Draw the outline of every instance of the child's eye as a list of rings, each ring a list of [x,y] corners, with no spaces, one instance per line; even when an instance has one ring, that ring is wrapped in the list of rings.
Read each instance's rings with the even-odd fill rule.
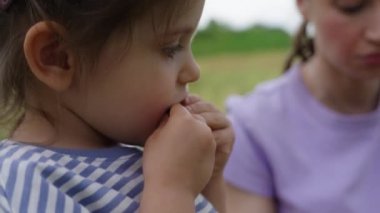
[[[358,13],[366,6],[367,1],[363,0],[339,0],[341,1],[336,1],[336,7],[341,11],[346,14],[351,15]]]
[[[166,56],[170,58],[174,58],[175,54],[179,52],[185,48],[180,44],[176,44],[176,45],[163,48],[163,51]]]

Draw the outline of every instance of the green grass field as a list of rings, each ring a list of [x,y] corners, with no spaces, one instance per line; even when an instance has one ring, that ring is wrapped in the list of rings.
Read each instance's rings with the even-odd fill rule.
[[[287,51],[283,50],[277,50],[277,51],[254,53],[230,54],[215,56],[201,57],[197,59],[201,67],[201,79],[190,86],[191,92],[199,95],[217,105],[218,109],[224,110],[224,102],[227,97],[234,94],[244,94],[252,90],[256,84],[273,78],[281,74],[283,63],[286,57]]]
[[[263,26],[254,26],[241,31],[235,31],[222,24],[215,22],[210,22],[209,26],[205,29],[198,32],[193,42],[192,48],[195,56],[196,56],[201,67],[201,80],[190,87],[192,92],[198,94],[217,105],[220,109],[224,109],[224,102],[229,95],[236,94],[243,94],[252,90],[257,83],[270,79],[280,75],[286,56],[292,42],[291,36],[282,30]]]

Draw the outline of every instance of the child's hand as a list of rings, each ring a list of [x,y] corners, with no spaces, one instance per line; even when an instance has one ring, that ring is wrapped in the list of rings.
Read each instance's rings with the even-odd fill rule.
[[[143,160],[143,166],[145,181],[145,186],[167,190],[186,192],[190,192],[194,198],[199,194],[209,181],[214,167],[216,144],[211,130],[201,116],[193,115],[184,107],[179,104],[172,107],[169,117],[163,120],[159,128],[150,136],[145,145]]]
[[[225,186],[224,182],[223,173],[224,168],[232,150],[234,139],[234,134],[230,123],[224,114],[215,108],[212,104],[205,102],[198,97],[194,96],[189,96],[184,103],[191,113],[198,115],[204,118],[209,127],[212,129],[215,140],[217,144],[216,157],[213,174],[211,179],[202,192],[203,195],[213,204],[217,211],[222,213],[226,212],[226,207]]]
[[[214,169],[213,173],[212,178],[218,178],[223,175],[223,171],[231,152],[234,141],[234,134],[230,123],[226,116],[210,103],[204,101],[199,97],[191,95],[186,99],[184,104],[188,109],[192,113],[199,116],[203,117],[206,121],[207,125],[212,129],[215,140],[217,145],[216,152],[216,156]]]

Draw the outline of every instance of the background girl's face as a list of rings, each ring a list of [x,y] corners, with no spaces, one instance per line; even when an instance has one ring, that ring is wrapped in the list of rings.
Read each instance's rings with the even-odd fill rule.
[[[187,84],[197,80],[199,76],[199,69],[193,57],[191,50],[191,41],[203,9],[204,0],[193,0],[186,9],[179,17],[174,17],[174,21],[167,30],[152,27],[151,16],[136,23],[132,37],[126,48],[123,44],[125,39],[121,34],[115,35],[100,54],[100,58],[95,69],[89,75],[83,85],[79,86],[72,90],[67,100],[70,108],[94,129],[107,137],[118,141],[132,143],[142,143],[155,129],[164,115],[172,105],[182,101],[188,96]]]
[[[298,3],[302,13],[307,20],[315,25],[315,39],[316,57],[319,57],[326,65],[332,69],[342,71],[346,74],[354,78],[364,79],[380,77],[380,0],[299,0]]]

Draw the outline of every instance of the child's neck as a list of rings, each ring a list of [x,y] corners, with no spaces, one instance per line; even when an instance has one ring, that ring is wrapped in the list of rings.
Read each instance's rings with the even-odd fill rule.
[[[380,79],[367,79],[363,80],[350,77],[346,74],[337,70],[324,66],[318,58],[314,58],[304,66],[302,72],[305,83],[315,97],[327,106],[335,111],[347,114],[354,114],[367,113],[373,111],[377,108],[379,101]]]
[[[87,125],[67,109],[61,108],[59,112],[60,117],[59,121],[56,117],[54,121],[50,121],[47,116],[35,110],[27,110],[23,119],[19,125],[12,134],[11,139],[13,140],[40,146],[50,146],[55,148],[76,149],[88,149],[103,148],[111,146],[116,144],[109,142],[111,141]]]

